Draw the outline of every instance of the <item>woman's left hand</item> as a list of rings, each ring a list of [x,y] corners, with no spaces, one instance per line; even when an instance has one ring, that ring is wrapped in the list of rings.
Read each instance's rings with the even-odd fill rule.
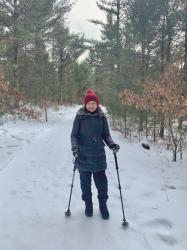
[[[110,147],[111,150],[115,153],[117,153],[119,151],[120,147],[118,144],[112,144]]]

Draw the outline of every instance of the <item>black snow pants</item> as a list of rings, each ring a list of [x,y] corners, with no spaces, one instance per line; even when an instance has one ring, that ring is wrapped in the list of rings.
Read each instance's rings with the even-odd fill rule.
[[[98,191],[98,196],[99,202],[106,202],[108,198],[108,183],[106,174],[104,170],[98,172],[94,172],[82,171],[79,170],[80,176],[80,181],[82,193],[82,200],[86,202],[88,202],[92,201],[92,193],[91,189],[92,179],[92,174],[95,184],[95,185]]]

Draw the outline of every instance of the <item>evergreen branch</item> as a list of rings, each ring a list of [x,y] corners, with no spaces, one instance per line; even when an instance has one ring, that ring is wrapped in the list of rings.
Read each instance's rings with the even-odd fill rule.
[[[103,25],[105,25],[102,21],[94,19],[87,19],[88,21],[97,25],[105,26]]]
[[[100,3],[97,2],[97,6],[101,9],[99,10],[104,10],[105,12],[110,13],[116,15],[117,15],[117,12],[114,8],[105,6],[100,4]]]
[[[0,7],[1,7],[7,11],[7,12],[12,14],[13,16],[13,11],[10,6],[9,6],[4,2],[6,1],[2,1],[2,3],[0,3]]]
[[[28,0],[27,2],[23,4],[24,6],[19,9],[17,13],[18,15],[22,13],[22,12],[28,8],[29,4],[31,4],[31,1]]]

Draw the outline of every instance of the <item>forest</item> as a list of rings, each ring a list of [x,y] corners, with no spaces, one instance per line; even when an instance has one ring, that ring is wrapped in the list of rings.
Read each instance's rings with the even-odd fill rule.
[[[124,134],[125,139],[136,137],[140,140],[145,137],[154,142],[162,144],[173,152],[173,160],[176,161],[178,155],[182,159],[183,151],[187,145],[187,0],[96,0],[97,7],[105,14],[106,21],[89,18],[88,22],[98,26],[101,31],[100,39],[88,39],[84,34],[71,32],[68,23],[68,15],[71,11],[75,3],[69,0],[0,0],[0,115],[9,112],[20,110],[37,119],[40,113],[24,109],[23,105],[28,102],[42,107],[48,105],[81,104],[82,97],[87,88],[93,88],[101,98],[101,102],[108,110],[114,128]],[[77,60],[86,52],[88,57],[81,61]]]

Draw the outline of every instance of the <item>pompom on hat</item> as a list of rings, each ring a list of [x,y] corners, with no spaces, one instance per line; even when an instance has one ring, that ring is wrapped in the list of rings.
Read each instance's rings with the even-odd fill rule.
[[[94,101],[98,104],[96,105],[99,105],[99,98],[92,89],[88,89],[86,92],[85,96],[84,97],[84,102],[85,106],[88,102],[92,101]]]

